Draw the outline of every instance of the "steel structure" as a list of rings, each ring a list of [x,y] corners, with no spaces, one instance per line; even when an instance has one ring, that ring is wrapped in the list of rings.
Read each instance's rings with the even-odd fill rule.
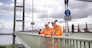
[[[17,5],[17,0],[14,0],[14,22],[13,22],[13,47],[15,45],[15,37],[16,37],[15,32],[16,32],[16,27],[18,27],[16,26],[16,23],[21,22],[22,23],[22,26],[21,26],[22,27],[22,31],[24,31],[24,28],[25,28],[25,0],[23,0],[23,4],[22,5]],[[22,9],[22,19],[17,19],[17,8],[21,8]],[[13,48],[14,48],[14,47]]]

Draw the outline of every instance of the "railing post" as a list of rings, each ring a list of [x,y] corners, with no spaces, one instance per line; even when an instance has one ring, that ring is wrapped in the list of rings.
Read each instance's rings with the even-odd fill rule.
[[[53,36],[52,39],[52,46],[54,46],[54,41],[55,41]]]
[[[82,47],[81,42],[81,40],[80,43],[80,48],[82,48],[81,45]]]
[[[70,39],[69,41],[69,48],[70,48]]]
[[[78,48],[78,41],[76,39],[76,48]]]
[[[66,48],[66,38],[65,40],[65,48]]]
[[[72,40],[73,44],[73,48],[74,48],[75,44],[74,45],[74,40]]]
[[[65,48],[67,48],[69,43],[68,44],[68,39],[65,39]]]
[[[70,41],[70,48],[71,48],[71,39]]]
[[[88,42],[88,48],[90,48],[90,42]]]
[[[84,43],[84,48],[86,48],[85,44],[85,40]]]
[[[61,42],[60,38],[58,38],[59,40],[59,48],[61,48],[61,44],[62,40]]]

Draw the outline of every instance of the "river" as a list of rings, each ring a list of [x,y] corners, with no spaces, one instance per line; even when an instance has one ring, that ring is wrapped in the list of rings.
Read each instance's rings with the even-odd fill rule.
[[[0,45],[8,45],[12,44],[12,39],[13,39],[12,35],[0,35]],[[16,38],[16,44],[21,44],[21,42],[19,38]]]

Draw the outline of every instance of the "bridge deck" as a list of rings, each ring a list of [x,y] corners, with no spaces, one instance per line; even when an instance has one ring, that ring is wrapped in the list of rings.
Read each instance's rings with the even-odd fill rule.
[[[67,37],[65,36],[61,37],[61,36],[56,37],[58,36],[40,36],[37,34],[33,34],[25,32],[16,32],[15,34],[22,40],[23,40],[25,44],[26,44],[31,48],[92,48],[92,38],[89,36],[92,36],[91,33],[78,33],[80,34],[76,33],[75,33]],[[75,35],[77,36],[74,36]],[[85,35],[85,36],[84,37],[84,35]],[[81,37],[80,38],[80,36],[81,36]],[[82,38],[82,36],[83,36],[83,37]],[[88,37],[90,38],[87,38]]]

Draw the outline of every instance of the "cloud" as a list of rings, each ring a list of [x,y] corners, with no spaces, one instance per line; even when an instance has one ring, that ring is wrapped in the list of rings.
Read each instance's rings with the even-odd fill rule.
[[[90,4],[87,2],[83,2],[74,0],[70,0],[69,7],[69,8],[74,9],[78,8],[79,9],[88,8],[86,7]],[[84,6],[84,4],[85,4],[85,5]]]
[[[80,1],[91,2],[92,2],[92,0],[78,0]]]
[[[32,20],[32,16],[34,17],[35,27],[34,25],[35,30],[37,28],[42,28],[46,22],[47,23],[49,20],[51,22],[57,19],[60,21],[57,21],[61,24],[64,24],[64,19],[63,19],[65,15],[64,14],[64,8],[65,8],[64,4],[64,0],[34,0],[34,8],[33,6],[34,10],[33,11],[34,15],[32,15],[32,4],[32,0],[26,0],[25,5],[26,5],[25,10],[26,21],[25,26],[26,24],[26,29],[31,29],[31,27],[30,23]],[[69,5],[69,9],[71,10],[72,14],[71,13],[72,19],[70,22],[70,24],[75,23],[77,24],[77,22],[78,24],[80,20],[81,22],[79,23],[83,22],[87,21],[88,22],[92,22],[90,20],[92,19],[89,19],[92,18],[91,15],[92,17],[92,6],[91,8],[92,3],[81,2],[81,1],[70,0]],[[7,25],[8,28],[11,24],[11,22],[10,20],[14,21],[13,20],[14,6],[14,0],[10,0],[12,1],[8,4],[6,4],[2,2],[0,2],[0,21],[4,23],[5,24],[10,23],[10,24]],[[20,8],[18,9],[17,7],[17,16],[19,20],[21,17],[19,17],[23,14],[19,13],[23,10]],[[18,0],[17,2],[18,4],[16,5],[22,5],[22,0]],[[90,18],[88,17],[90,16]],[[88,20],[85,20],[86,19]]]
[[[87,18],[91,13],[92,12],[91,9],[92,9],[91,5],[92,5],[92,3],[82,2],[81,1],[70,0],[69,7],[70,8],[72,14],[71,15],[72,16],[72,19]],[[59,5],[61,4],[63,4],[63,5],[57,7],[57,9],[54,9],[53,7],[51,7],[51,10],[48,9],[50,11],[46,11],[51,13],[43,13],[42,15],[41,14],[39,18],[47,18],[47,16],[49,16],[49,18],[58,18],[58,19],[63,19],[65,15],[64,15],[64,3],[61,2],[59,2]],[[79,5],[79,4],[81,4]],[[58,0],[59,1],[59,0]],[[57,3],[58,4],[58,3]],[[85,5],[84,5],[85,4]],[[54,5],[53,5],[54,6]],[[84,14],[85,13],[85,14]]]
[[[57,11],[53,13],[53,15],[52,13],[50,17],[52,18],[63,19],[64,17],[65,16],[63,11],[59,11],[58,13]]]
[[[44,18],[45,17],[46,18],[48,16],[52,18],[63,18],[65,15],[64,15],[64,3],[62,1],[60,2],[60,0],[57,1],[57,0],[51,0],[51,1],[48,1],[48,0],[47,1],[45,0],[43,1],[43,0],[39,0],[38,2],[37,0],[34,0],[34,13],[36,13],[36,14],[40,14],[40,16],[38,15],[39,16],[39,18]],[[72,18],[76,19],[75,18],[84,18],[87,17],[89,15],[89,10],[91,13],[92,11],[90,11],[91,9],[90,8],[91,6],[88,5],[92,5],[92,4],[90,4],[85,2],[79,2],[79,1],[76,1],[74,0],[74,1],[70,1],[70,5],[69,6],[72,13],[72,14],[71,16],[74,16]],[[26,1],[26,9],[25,10],[27,11],[25,12],[26,14],[30,14],[31,15],[31,12],[32,12],[32,5],[31,5],[31,2],[32,0],[28,0],[28,1]],[[8,4],[8,5],[5,5],[3,4],[3,5],[0,5],[1,8],[0,8],[0,10],[2,10],[2,11],[12,11],[13,12],[13,5],[10,5]],[[17,1],[18,2],[18,4],[20,3],[20,4],[22,4],[22,0]],[[19,8],[19,9],[17,9],[18,12],[22,11],[22,9]],[[83,13],[80,12],[85,12],[84,16]],[[47,4],[46,2],[48,2]],[[13,4],[12,2],[11,4]],[[61,4],[63,4],[62,6]],[[79,6],[78,4],[80,4]],[[84,6],[84,4],[86,5]],[[41,2],[43,2],[41,3]],[[59,2],[59,3],[58,2]],[[4,6],[3,5],[4,5]]]
[[[4,0],[0,0],[0,2],[7,4],[11,3],[11,0],[6,0],[8,1]]]
[[[91,8],[92,3],[86,2],[76,1],[72,1],[70,0],[70,2],[71,2],[69,6],[72,13],[71,17],[72,15],[72,18],[77,19],[82,18],[86,18],[90,15],[92,11],[91,12],[92,6]],[[84,6],[84,4],[85,4],[85,5]]]
[[[80,10],[82,9],[76,9],[72,10],[72,15],[71,13],[72,19],[74,19],[84,18],[88,17],[89,13],[84,9]],[[84,13],[85,13],[85,14],[84,15]]]

